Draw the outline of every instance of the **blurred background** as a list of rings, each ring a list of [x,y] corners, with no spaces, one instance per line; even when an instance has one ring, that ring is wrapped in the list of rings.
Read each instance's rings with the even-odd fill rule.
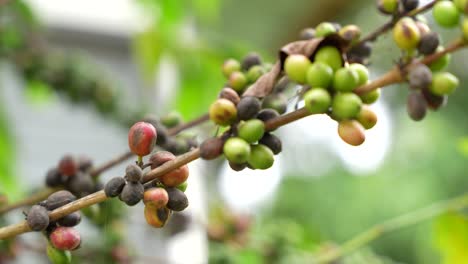
[[[323,21],[360,25],[363,32],[369,32],[388,19],[377,12],[374,0],[347,1],[343,0],[238,1],[230,0],[100,0],[63,1],[57,0],[0,0],[0,192],[14,202],[43,187],[45,174],[65,154],[87,154],[97,165],[127,150],[127,132],[130,125],[149,113],[163,116],[176,109],[186,122],[205,113],[225,82],[220,69],[225,58],[241,58],[251,51],[257,52],[267,61],[274,62],[279,47],[298,38],[301,29],[314,26]],[[460,78],[461,87],[442,110],[430,113],[423,122],[413,122],[407,117],[405,105],[408,90],[403,85],[384,90],[382,99],[374,108],[380,118],[377,126],[368,132],[366,143],[359,147],[349,147],[338,139],[335,122],[320,116],[309,117],[279,129],[277,133],[283,141],[284,150],[276,159],[275,166],[269,170],[234,172],[220,159],[212,162],[200,161],[190,164],[191,173],[187,194],[191,203],[188,212],[177,218],[169,229],[156,230],[145,224],[142,205],[126,209],[118,204],[107,204],[99,209],[104,212],[97,224],[87,219],[78,227],[83,237],[83,247],[73,254],[75,263],[251,263],[302,263],[303,257],[339,244],[377,223],[465,192],[468,185],[468,123],[466,113],[467,53],[462,51],[453,56],[449,70]],[[385,236],[337,263],[468,263],[468,212],[453,212]],[[19,236],[19,245],[1,244],[0,263],[47,263],[43,238],[36,233]],[[375,78],[392,66],[400,53],[387,34],[375,44],[371,62],[371,75]],[[426,15],[431,27],[441,33],[447,43],[458,33],[436,27],[430,15]],[[200,141],[215,132],[211,125],[191,130]],[[1,218],[2,225],[21,220],[23,215],[17,210]],[[101,175],[103,182],[123,172],[125,163]],[[12,251],[17,253],[16,258],[6,258]]]

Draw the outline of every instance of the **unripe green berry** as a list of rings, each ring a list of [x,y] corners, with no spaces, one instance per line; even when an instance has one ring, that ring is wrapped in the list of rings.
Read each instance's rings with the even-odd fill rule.
[[[185,192],[188,186],[188,182],[186,181],[176,187],[178,189],[182,191],[183,192]]]
[[[397,22],[393,28],[393,36],[394,40],[399,48],[405,50],[412,50],[418,46],[420,39],[421,35],[418,28],[415,23],[412,19],[408,17],[404,17]]]
[[[66,250],[61,250],[54,248],[50,242],[49,242],[46,249],[47,255],[49,259],[52,264],[70,264],[71,262],[71,255],[70,251]]]
[[[364,104],[372,104],[376,102],[379,98],[381,93],[381,89],[379,88],[377,89],[375,89],[369,92],[365,93],[359,96]]]
[[[459,85],[459,81],[457,77],[452,74],[448,72],[438,72],[433,75],[432,83],[429,89],[433,94],[441,96],[446,95],[453,93],[458,86]]]
[[[315,88],[315,87],[328,88],[332,82],[333,78],[333,69],[328,65],[324,63],[320,62],[315,62],[310,65],[310,66],[307,71],[306,78],[307,83],[310,87]]]
[[[327,22],[323,22],[319,24],[318,24],[315,29],[315,37],[325,37],[332,34],[336,33],[336,29],[333,23]]]
[[[262,66],[258,65],[255,65],[250,68],[247,73],[246,76],[249,82],[252,83],[256,81],[264,74],[264,70]]]
[[[352,145],[353,146],[358,146],[362,144],[365,140],[365,131],[363,126],[358,122],[354,120],[343,120],[345,121],[340,121],[338,127],[338,133],[341,139],[348,144]]]
[[[319,49],[316,53],[314,58],[314,62],[320,62],[324,63],[328,65],[335,71],[342,67],[343,63],[343,59],[341,53],[338,48],[337,48],[333,46],[324,46]]]
[[[242,92],[244,90],[248,83],[247,77],[241,72],[240,72],[236,71],[238,72],[233,72],[229,77],[228,83],[231,88],[238,92]]]
[[[250,145],[244,140],[240,138],[236,137],[232,137],[227,140],[224,145],[223,150],[224,154],[229,161],[234,163],[241,164],[247,162],[248,159],[250,155],[251,149]]]
[[[265,109],[270,108],[275,110],[280,114],[282,114],[286,112],[287,108],[288,100],[287,96],[281,93],[276,93],[278,94],[271,94],[264,98],[261,107]]]
[[[398,9],[399,0],[378,0],[377,4],[378,10],[385,14],[394,14]]]
[[[360,112],[357,117],[356,120],[366,129],[370,129],[375,126],[375,125],[377,122],[377,116],[374,111],[371,110],[369,106],[365,105],[363,105]]]
[[[349,119],[355,118],[359,113],[361,109],[362,103],[360,97],[353,93],[339,93],[334,96],[332,103],[332,113],[333,117],[340,120]]]
[[[210,106],[209,113],[210,119],[215,123],[222,126],[226,126],[229,125],[235,121],[236,121],[237,117],[237,109],[233,102],[230,101],[226,99],[220,98],[222,99],[218,99]]]
[[[468,40],[468,18],[465,17],[463,20],[461,27],[462,31],[463,37],[465,40]]]
[[[428,65],[431,70],[431,71],[435,72],[440,71],[444,69],[449,65],[451,59],[451,55],[449,52],[438,59]],[[439,46],[436,50],[436,52],[441,52],[445,49],[441,46]]]
[[[407,110],[409,117],[415,121],[419,121],[421,120],[425,117],[427,110],[427,103],[420,91],[414,91],[409,94],[407,100]]]
[[[333,82],[333,87],[336,91],[343,92],[350,92],[354,90],[358,85],[359,80],[359,76],[357,72],[354,70],[350,68],[346,67],[347,68],[342,68],[336,71],[334,75]]]
[[[434,19],[440,26],[450,28],[450,27],[454,27],[458,24],[460,16],[460,12],[452,1],[444,0],[442,1],[438,1],[434,6],[432,10],[432,12]]]
[[[253,145],[252,148],[250,156],[247,163],[255,169],[262,169],[262,170],[270,168],[273,165],[274,161],[274,154],[269,148],[264,145],[260,144],[256,145]]]
[[[182,117],[180,113],[176,111],[172,111],[162,117],[161,118],[160,122],[167,128],[171,128],[176,126],[182,123],[183,122]]]
[[[232,73],[241,70],[241,65],[237,60],[233,59],[229,59],[225,61],[222,67],[222,71],[225,77],[228,78],[229,78]]]
[[[238,128],[238,136],[243,139],[249,143],[253,143],[256,142],[261,139],[265,131],[265,127],[264,124],[261,120],[257,119],[251,119],[240,124]]]
[[[358,83],[358,87],[367,83],[369,79],[369,71],[367,67],[362,64],[358,63],[354,63],[349,65],[349,68],[357,72],[359,78]]]
[[[309,59],[306,56],[298,54],[292,54],[287,57],[284,63],[284,69],[286,73],[291,80],[301,84],[305,83],[307,70],[311,63]]]
[[[326,113],[328,110],[331,104],[332,99],[328,91],[322,88],[315,88],[310,90],[305,93],[304,98],[305,107],[313,114],[322,113]]]

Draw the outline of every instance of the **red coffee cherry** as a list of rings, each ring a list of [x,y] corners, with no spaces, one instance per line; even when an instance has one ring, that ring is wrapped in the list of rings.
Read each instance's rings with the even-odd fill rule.
[[[51,243],[56,249],[65,250],[73,250],[77,248],[80,244],[81,240],[80,235],[77,230],[71,227],[57,227],[50,235],[50,239]]]
[[[155,127],[149,123],[143,122],[138,122],[132,126],[129,131],[128,136],[128,142],[130,150],[136,155],[140,156],[144,156],[149,154],[152,150],[155,145],[157,137],[157,133]]]
[[[73,156],[69,155],[65,155],[59,162],[58,169],[59,171],[62,175],[71,176],[76,174],[78,170],[78,164],[76,160]]]
[[[144,192],[144,196],[143,201],[145,205],[149,206],[153,206],[157,208],[162,208],[166,206],[168,202],[169,198],[167,191],[163,188],[158,187],[156,188],[151,188]]]
[[[184,165],[174,170],[163,175],[158,178],[165,186],[171,187],[175,187],[181,184],[186,181],[189,175],[189,169],[187,165]]]

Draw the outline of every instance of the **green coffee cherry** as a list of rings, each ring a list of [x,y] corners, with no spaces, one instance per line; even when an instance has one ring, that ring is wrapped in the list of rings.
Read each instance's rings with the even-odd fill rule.
[[[323,23],[318,24],[316,28],[315,29],[315,37],[325,37],[332,34],[336,33],[336,29],[333,23],[327,22],[321,22]]]
[[[358,26],[354,25],[347,25],[345,26],[339,30],[338,34],[346,41],[350,43],[354,43],[354,42],[358,41],[361,35],[361,30]]]
[[[463,37],[465,40],[468,40],[468,18],[465,17],[463,20],[461,27],[462,31]]]
[[[365,105],[363,105],[360,112],[356,118],[359,123],[366,129],[370,129],[375,126],[375,125],[377,122],[377,115],[371,110],[369,106]]]
[[[457,7],[452,1],[445,0],[443,1],[438,1],[434,6],[432,10],[432,12],[434,19],[440,26],[449,28],[454,27],[458,24],[460,16],[460,12]]]
[[[394,14],[398,9],[399,0],[378,0],[377,5],[378,9],[384,14]]]
[[[241,70],[241,65],[238,60],[233,59],[229,59],[225,61],[222,67],[222,71],[225,77],[228,78],[229,78],[232,73]]]
[[[458,9],[459,11],[465,14],[468,14],[468,0],[455,0],[453,1],[455,5]]]
[[[305,83],[307,71],[311,63],[309,59],[306,56],[297,54],[292,54],[294,55],[289,55],[286,59],[284,63],[284,69],[286,73],[291,80],[301,84]]]
[[[352,63],[354,64],[349,65],[349,68],[357,72],[359,78],[358,83],[358,87],[367,83],[369,79],[369,71],[365,65],[357,63]]]
[[[379,88],[377,89],[376,89],[361,95],[360,96],[361,99],[364,104],[372,104],[376,102],[379,98],[381,93],[381,89]]]
[[[365,140],[365,131],[362,125],[358,122],[354,120],[343,120],[345,121],[340,121],[338,127],[338,133],[341,139],[348,144],[352,145],[353,146],[358,146],[362,144]]]
[[[47,255],[49,259],[52,264],[67,264],[71,263],[71,255],[70,251],[66,250],[61,250],[57,249],[49,243],[47,245],[47,250],[46,248]]]
[[[257,119],[251,119],[240,124],[238,128],[238,136],[246,141],[246,142],[251,143],[258,142],[256,141],[260,140],[265,132],[265,128],[264,124],[261,120]]]
[[[240,138],[236,137],[233,137],[228,139],[225,143],[223,147],[223,150],[224,154],[229,161],[233,163],[240,164],[247,162],[251,153],[251,148],[249,144],[244,140]]]
[[[287,108],[288,100],[287,96],[282,93],[278,93],[276,94],[272,94],[264,98],[264,99],[261,106],[263,109],[270,108],[275,110],[280,114],[282,114],[286,112]]]
[[[331,67],[324,63],[320,62],[315,62],[308,68],[306,78],[307,84],[313,88],[316,87],[328,88],[332,82],[333,78],[333,70]]]
[[[331,104],[331,97],[329,93],[326,89],[320,88],[314,88],[305,93],[304,98],[305,107],[312,113],[314,114],[321,113],[326,113],[328,110]]]
[[[251,153],[247,163],[255,169],[262,169],[262,170],[270,168],[273,165],[274,161],[274,154],[269,148],[264,145],[260,144],[256,145],[251,146]]]
[[[234,122],[237,118],[237,109],[233,102],[230,101],[222,98],[217,100],[210,106],[209,113],[210,119],[215,123],[222,126],[226,126],[229,125]]]
[[[254,82],[264,74],[264,70],[262,66],[258,65],[255,65],[250,68],[247,73],[246,76],[249,82],[253,83]]]
[[[421,35],[418,28],[415,23],[412,19],[408,17],[404,17],[398,21],[395,25],[393,29],[393,36],[394,40],[399,48],[405,50],[411,50],[415,49],[418,45],[420,40]]]
[[[446,95],[453,93],[458,86],[459,85],[459,81],[457,77],[452,74],[448,72],[438,72],[433,75],[432,83],[429,89],[433,94],[441,96]]]
[[[359,76],[357,72],[354,70],[350,68],[346,67],[347,68],[342,68],[336,71],[334,75],[333,82],[333,87],[336,91],[343,92],[349,92],[355,89],[358,85],[359,80]]]
[[[343,63],[343,61],[341,53],[336,47],[332,46],[324,46],[317,51],[314,58],[314,62],[320,62],[324,63],[328,65],[335,71],[342,67]]]
[[[447,53],[435,61],[428,65],[431,70],[431,71],[435,72],[440,71],[444,69],[449,65],[451,58],[451,54],[449,53]],[[436,50],[436,52],[440,52],[444,50],[445,49],[441,46],[439,46]]]
[[[182,117],[180,113],[176,111],[171,111],[166,115],[162,117],[161,118],[161,123],[168,128],[171,128],[176,126],[183,122]]]
[[[242,92],[247,85],[248,83],[247,77],[241,72],[233,72],[229,77],[228,83],[231,88],[238,92]]]
[[[356,117],[359,113],[361,109],[362,103],[360,97],[353,93],[339,93],[334,96],[332,103],[332,117],[339,119],[337,120],[351,119]]]

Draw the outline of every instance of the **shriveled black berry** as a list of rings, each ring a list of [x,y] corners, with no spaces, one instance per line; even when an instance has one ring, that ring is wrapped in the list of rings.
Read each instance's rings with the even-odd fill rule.
[[[229,165],[232,170],[236,171],[240,171],[244,170],[247,166],[247,163],[237,164],[238,163],[229,162]]]
[[[272,151],[275,155],[280,153],[282,150],[282,143],[280,139],[276,136],[270,133],[265,133],[263,137],[259,140],[259,143],[264,145],[271,149]]]
[[[419,4],[419,0],[402,0],[401,2],[403,7],[406,12],[411,11],[416,8],[417,8]]]
[[[119,195],[122,191],[126,183],[124,178],[122,177],[117,177],[113,178],[105,184],[104,189],[104,191],[107,197],[115,197]]]
[[[262,63],[261,57],[256,53],[249,53],[242,61],[241,65],[241,69],[244,71],[245,71],[249,70],[252,66],[258,65],[261,65]]]
[[[46,229],[49,224],[49,217],[47,209],[39,205],[35,205],[33,206],[32,206],[27,215],[26,221],[27,221],[29,227],[34,231],[41,231]]]
[[[80,156],[78,159],[78,169],[82,172],[86,172],[92,168],[93,164],[93,162],[91,158],[87,156]]]
[[[348,59],[353,62],[363,63],[370,57],[372,50],[372,44],[369,42],[364,42],[364,43],[354,46],[347,54]]]
[[[96,181],[93,189],[93,192],[96,192],[104,189],[104,185],[103,183],[98,181],[97,183]]]
[[[53,210],[64,205],[74,201],[76,200],[76,196],[74,195],[70,192],[65,190],[61,190],[54,193],[50,195],[47,199],[46,204],[46,208],[49,210]]]
[[[181,138],[176,138],[175,141],[174,148],[172,152],[175,154],[173,155],[180,155],[185,153],[189,151],[190,150],[190,146],[189,142],[185,139]]]
[[[426,101],[429,108],[433,110],[437,110],[446,105],[448,100],[448,96],[447,95],[441,96],[433,94],[429,89],[424,89],[423,88],[422,93]]]
[[[62,185],[62,178],[60,173],[57,168],[53,168],[49,170],[46,175],[46,185],[49,187],[56,187]]]
[[[285,91],[291,83],[289,78],[287,76],[283,76],[275,85],[274,90],[275,93],[281,93]]]
[[[130,182],[138,182],[141,180],[142,176],[143,173],[141,168],[137,165],[135,164],[131,164],[126,167],[125,179]]]
[[[280,114],[286,113],[288,100],[287,98],[284,94],[278,93],[280,94],[272,94],[264,98],[263,102],[262,103],[262,107],[263,109],[270,108],[275,110]]]
[[[425,116],[427,111],[427,103],[421,92],[417,91],[414,91],[409,94],[407,101],[407,110],[408,114],[414,121],[418,121],[422,120]]]
[[[410,69],[408,75],[408,81],[411,88],[416,89],[428,89],[431,84],[432,80],[432,73],[428,66],[424,64],[418,64]]]
[[[420,53],[424,55],[428,55],[431,54],[435,52],[440,43],[440,39],[438,33],[434,32],[430,32],[428,33],[423,35],[420,40],[418,47],[419,54]]]
[[[172,187],[171,188],[167,188],[166,191],[167,191],[169,196],[169,200],[167,205],[167,209],[168,208],[175,211],[181,211],[188,207],[189,202],[187,197],[184,192],[176,188]]]
[[[57,222],[60,226],[71,227],[78,225],[81,221],[81,214],[78,212],[74,212],[61,218],[57,220]]]
[[[230,101],[236,105],[239,103],[240,99],[240,98],[237,92],[233,89],[229,87],[226,87],[222,89],[218,97],[221,98],[226,99]]]
[[[89,174],[83,173],[78,173],[78,174],[71,178],[70,179],[66,184],[67,189],[71,191],[74,194],[79,197],[82,197],[91,193],[94,191],[94,182],[92,178]]]
[[[239,119],[242,120],[246,120],[254,118],[260,110],[261,108],[261,104],[259,99],[255,97],[252,96],[242,97],[241,99],[237,106],[237,114]]]
[[[256,117],[258,119],[264,122],[265,122],[271,119],[275,118],[279,116],[279,114],[276,110],[268,108],[260,111]]]
[[[301,31],[299,36],[301,40],[309,40],[314,38],[315,36],[315,29],[313,28],[306,28]]]
[[[223,152],[223,150],[224,140],[216,137],[217,138],[210,138],[205,140],[200,146],[200,157],[203,159],[207,160],[211,160],[216,158],[220,156]]]
[[[120,200],[121,200],[130,206],[136,205],[143,198],[144,190],[144,186],[139,182],[128,182],[124,187],[122,191],[119,196]]]

